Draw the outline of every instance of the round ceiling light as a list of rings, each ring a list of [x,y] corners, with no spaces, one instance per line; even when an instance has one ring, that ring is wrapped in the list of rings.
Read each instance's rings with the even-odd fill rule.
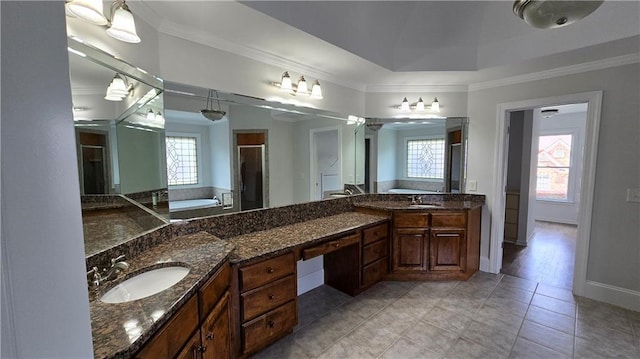
[[[603,2],[603,0],[593,1],[556,1],[534,0],[516,0],[513,5],[513,9],[514,13],[530,25],[537,28],[546,29],[557,28],[571,24],[587,16],[597,9]]]

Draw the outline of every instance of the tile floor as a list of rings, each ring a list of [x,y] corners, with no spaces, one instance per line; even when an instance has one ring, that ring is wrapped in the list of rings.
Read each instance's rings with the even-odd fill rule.
[[[640,358],[640,313],[579,297],[574,297],[569,290],[507,275],[496,275],[479,272],[466,282],[381,282],[362,294],[353,298],[325,285],[299,296],[299,323],[294,332],[257,354],[255,358],[494,358]]]

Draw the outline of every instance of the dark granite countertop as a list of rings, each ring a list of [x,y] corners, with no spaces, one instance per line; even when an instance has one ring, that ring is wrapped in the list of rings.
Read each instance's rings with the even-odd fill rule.
[[[354,212],[347,212],[341,214],[320,218],[299,223],[251,233],[230,238],[228,241],[234,245],[235,249],[230,258],[232,263],[240,263],[254,259],[278,254],[290,249],[340,235],[365,226],[381,223],[389,219],[388,217]]]
[[[372,201],[358,202],[354,203],[354,207],[362,208],[375,209],[387,211],[443,211],[464,210],[468,210],[480,207],[485,203],[477,201],[456,201],[446,200],[444,201],[426,201],[422,204],[417,205],[413,205],[408,201]]]
[[[171,317],[224,262],[233,250],[233,245],[204,231],[186,236],[182,236],[159,245],[134,258],[126,259],[130,266],[123,278],[106,284],[90,291],[90,310],[92,326],[94,353],[95,358],[129,358]],[[179,283],[155,295],[126,303],[110,304],[101,302],[98,297],[123,279],[148,270],[173,265],[177,264],[188,267],[190,271]]]

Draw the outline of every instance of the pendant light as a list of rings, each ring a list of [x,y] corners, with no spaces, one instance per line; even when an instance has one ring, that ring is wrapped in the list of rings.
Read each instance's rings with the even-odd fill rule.
[[[218,109],[213,109],[213,102],[214,90],[209,90],[207,101],[207,105],[206,109],[200,110],[201,114],[206,118],[212,121],[216,121],[221,119],[225,116],[226,112],[220,109],[220,103],[217,99]],[[218,97],[217,91],[215,91],[216,100]],[[211,103],[211,108],[210,106]]]
[[[66,12],[72,16],[76,17],[96,25],[107,25],[108,22],[103,12],[103,4],[102,0],[72,0],[65,3]]]
[[[127,4],[123,1],[116,1],[112,4],[111,23],[109,27],[106,31],[110,36],[121,41],[132,43],[140,43],[141,40],[137,34],[133,16]]]
[[[516,0],[513,5],[513,12],[531,26],[538,28],[547,29],[557,28],[571,24],[587,16],[596,10],[603,2],[603,0],[595,1],[560,1],[538,0]]]

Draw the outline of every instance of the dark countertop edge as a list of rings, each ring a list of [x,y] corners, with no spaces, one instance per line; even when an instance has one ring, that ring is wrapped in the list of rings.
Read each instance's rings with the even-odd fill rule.
[[[224,256],[219,259],[216,264],[206,269],[193,282],[188,289],[181,292],[182,294],[176,298],[165,313],[159,318],[144,332],[132,343],[128,346],[110,354],[102,357],[98,356],[94,349],[95,358],[113,359],[130,358],[148,342],[173,316],[181,307],[195,295],[197,295],[198,290],[229,258],[234,249],[232,244],[206,232],[204,233],[212,239],[225,244],[227,252]],[[100,288],[99,291],[90,291],[89,296],[90,304],[94,301],[99,301],[98,295],[104,293],[125,279],[123,279],[107,287]],[[160,262],[143,265],[143,269],[151,270],[160,267],[164,264],[168,265],[177,263],[176,261]],[[167,245],[176,240],[188,240],[188,238],[203,232],[198,233],[181,236],[173,240],[164,243],[152,249],[148,252],[159,251],[156,248]],[[199,263],[191,263],[182,262],[190,266],[197,266]],[[141,273],[141,270],[136,270],[132,273]],[[151,261],[147,258],[145,262]],[[163,254],[158,253],[158,257]],[[114,305],[113,310],[117,310]]]
[[[383,223],[389,221],[389,217],[378,216],[379,219],[365,224],[342,228],[319,237],[315,237],[304,242],[289,246],[282,247],[247,258],[234,258],[233,252],[230,258],[230,263],[234,266],[238,266],[254,262],[258,262],[265,259],[279,255],[298,248],[303,248],[313,244],[317,244],[334,239],[334,238],[343,236],[354,231]],[[302,221],[301,223],[292,225],[293,226],[305,224]],[[231,239],[230,240],[243,237],[242,235]]]

